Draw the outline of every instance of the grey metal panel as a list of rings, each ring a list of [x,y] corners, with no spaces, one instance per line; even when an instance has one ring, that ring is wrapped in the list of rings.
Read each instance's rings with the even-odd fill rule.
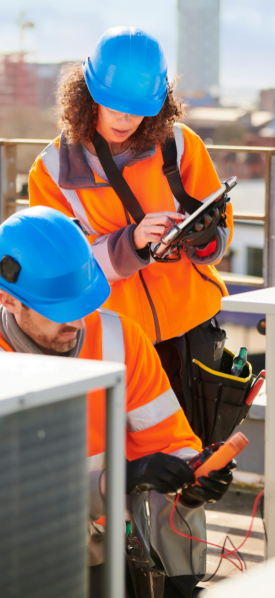
[[[23,598],[86,598],[87,591],[85,538],[87,511],[86,478],[86,401],[84,396],[49,405],[45,405],[0,418],[0,598],[11,598],[15,596]]]
[[[0,352],[0,373],[1,377],[0,392],[0,416],[6,416],[11,413],[65,400],[81,395],[95,388],[105,387],[109,388],[116,385],[117,378],[123,377],[125,366],[121,364],[108,363],[101,361],[81,359],[73,361],[73,368],[71,360],[66,357],[24,354],[20,353]]]
[[[240,431],[248,438],[249,442],[248,446],[238,455],[237,460],[238,470],[252,473],[263,474],[265,473],[264,462],[265,432],[265,421],[248,419],[234,430],[234,432]]]

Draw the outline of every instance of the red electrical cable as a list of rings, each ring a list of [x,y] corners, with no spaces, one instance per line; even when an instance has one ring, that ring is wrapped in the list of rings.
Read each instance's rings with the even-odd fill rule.
[[[142,549],[142,545],[139,539],[137,538],[131,538],[130,541],[130,543],[136,541],[140,546]]]
[[[170,524],[174,532],[188,539],[194,540],[220,549],[222,551],[223,551],[223,547],[203,540],[183,533],[178,531],[174,526],[173,523],[173,515],[180,497],[180,494],[178,494],[173,505],[170,515]],[[227,554],[222,552],[221,556],[236,566],[238,570],[243,571],[243,566],[241,560],[238,555],[234,555],[237,560],[238,561],[240,566],[233,562],[230,558],[225,555]]]
[[[256,498],[253,508],[251,522],[249,529],[243,541],[238,548],[231,551],[227,549],[227,552],[221,552],[221,558],[224,558],[229,561],[236,566],[239,570],[243,571],[243,568],[241,560],[236,553],[237,553],[244,544],[250,535],[252,528],[258,503],[260,499],[263,495],[265,491],[261,491]],[[173,521],[173,516],[178,502],[180,497],[180,492],[176,497],[170,515],[170,523],[171,527],[175,533],[189,539],[213,546],[223,551],[224,549],[223,547],[183,533],[178,531],[174,526]],[[234,562],[229,558],[229,554],[233,556],[239,561],[240,567]]]
[[[264,494],[264,490],[262,490],[257,496],[255,500],[252,513],[251,522],[249,529],[243,541],[236,550],[237,551],[241,550],[240,549],[244,544],[250,535],[252,528],[256,512],[259,500]],[[231,554],[235,552],[236,551],[227,551],[226,555],[227,554]]]

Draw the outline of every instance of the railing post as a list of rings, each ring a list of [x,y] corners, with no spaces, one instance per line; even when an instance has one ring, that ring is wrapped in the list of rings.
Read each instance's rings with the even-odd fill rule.
[[[104,598],[123,598],[124,594],[124,569],[125,565],[124,558],[125,510],[125,459],[124,452],[125,416],[123,413],[125,386],[124,378],[121,375],[117,380],[117,385],[107,390],[106,397],[106,404],[107,408],[106,419],[106,435],[107,439],[106,462],[106,550],[105,589],[104,594]]]
[[[16,157],[17,143],[7,143],[3,142],[0,147],[0,221],[1,223],[11,214],[15,211],[16,189],[16,184],[17,164]]]
[[[271,287],[275,286],[275,154],[271,153],[266,153],[265,190],[265,219],[264,234],[265,240],[264,245],[263,264],[265,287]]]

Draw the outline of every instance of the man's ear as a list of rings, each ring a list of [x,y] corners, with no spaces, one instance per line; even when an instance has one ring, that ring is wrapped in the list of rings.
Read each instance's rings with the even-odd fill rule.
[[[20,301],[5,291],[1,289],[0,290],[0,301],[5,308],[11,313],[15,315],[20,311],[21,303]]]

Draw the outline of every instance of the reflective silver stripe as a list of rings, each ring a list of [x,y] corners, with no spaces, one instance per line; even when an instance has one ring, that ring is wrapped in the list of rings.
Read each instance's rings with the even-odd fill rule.
[[[99,235],[99,233],[94,230],[89,222],[85,211],[79,199],[75,190],[67,190],[60,187],[58,183],[59,177],[59,152],[54,142],[53,142],[47,146],[40,155],[41,159],[43,162],[47,170],[49,175],[57,186],[68,202],[71,206],[73,212],[76,218],[78,218],[82,225],[89,235]]]
[[[199,452],[189,447],[185,447],[177,450],[171,453],[168,454],[172,454],[170,455],[175,456],[182,459],[187,462]]]
[[[102,328],[102,360],[114,362],[125,363],[124,341],[122,324],[118,314],[109,310],[103,309],[98,310],[100,316]]]
[[[0,351],[4,351],[5,353],[5,349],[2,348],[2,347],[0,347]]]
[[[123,328],[118,314],[109,310],[103,309],[98,309],[102,327],[102,360],[107,361],[125,363]],[[105,452],[87,458],[88,471],[94,471],[105,467]]]
[[[108,239],[110,235],[108,234],[99,237],[93,244],[92,247],[94,256],[98,262],[102,269],[108,281],[112,283],[122,279],[122,277],[117,274],[112,265],[109,254],[108,249]]]
[[[180,405],[172,389],[168,389],[168,390],[149,403],[142,406],[131,411],[126,414],[126,426],[129,432],[136,432],[145,430],[163,421],[174,414],[181,409]]]
[[[175,123],[173,129],[176,144],[177,148],[177,161],[179,172],[180,170],[180,165],[184,150],[184,140],[182,127],[180,123]],[[179,212],[181,207],[180,203],[177,200],[174,196],[173,196],[175,207],[177,212]]]
[[[87,469],[89,472],[99,470],[104,468],[105,466],[105,452],[98,454],[87,458]]]

